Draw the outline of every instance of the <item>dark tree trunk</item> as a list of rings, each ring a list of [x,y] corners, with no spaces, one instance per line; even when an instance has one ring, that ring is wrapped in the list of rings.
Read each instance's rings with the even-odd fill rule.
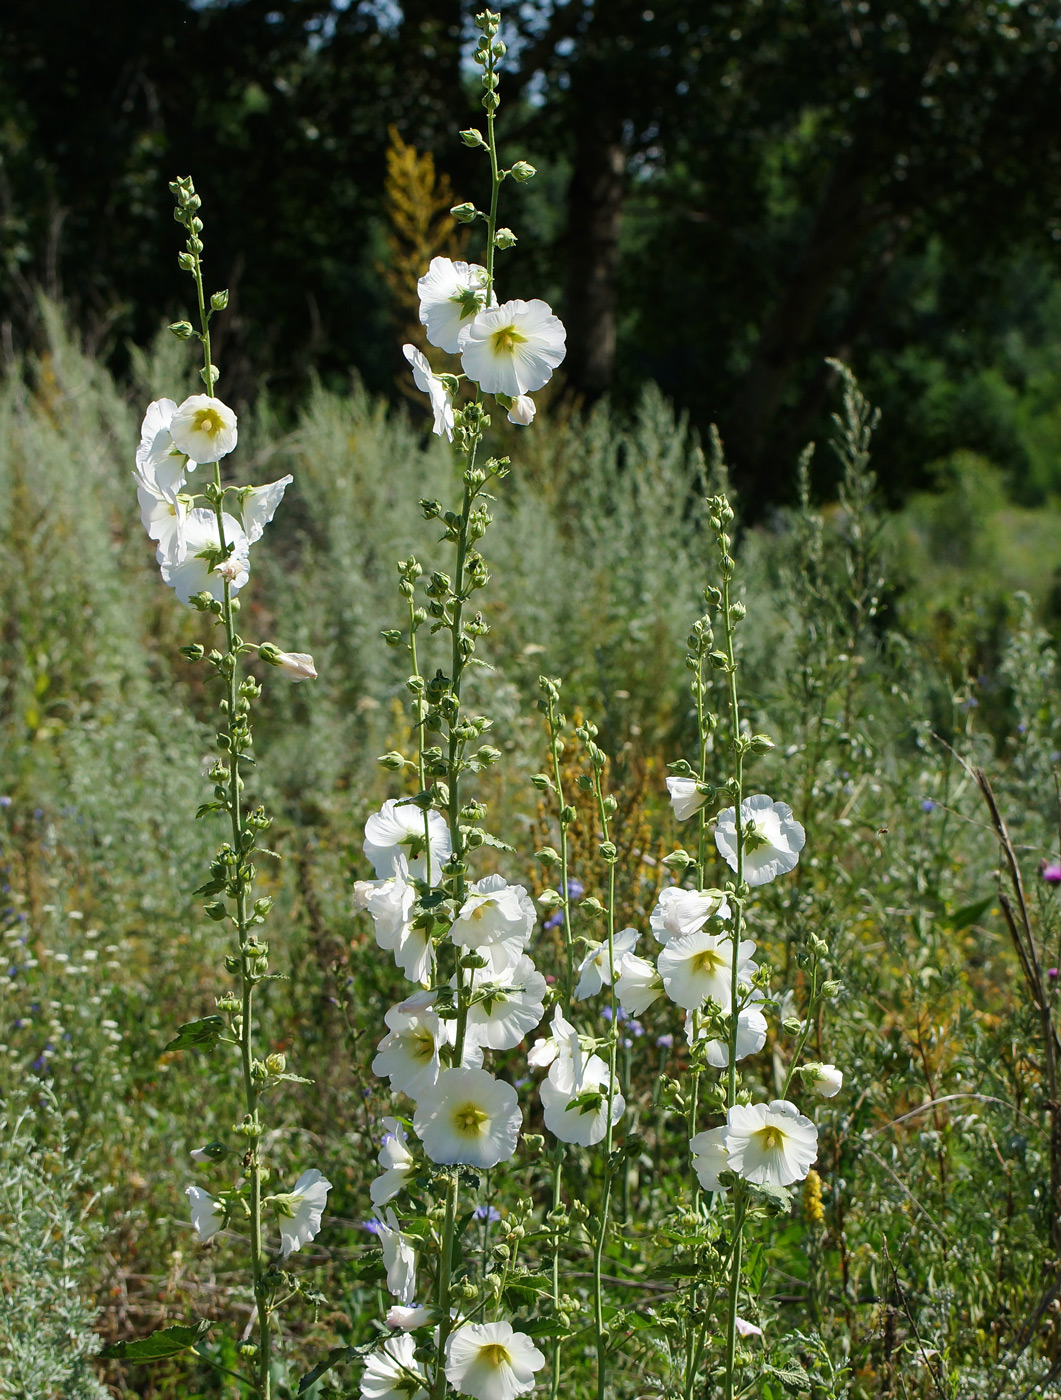
[[[609,122],[609,112],[593,111],[594,94],[590,91],[577,127],[575,160],[567,195],[568,216],[566,242],[568,276],[565,315],[568,335],[565,368],[569,384],[590,402],[605,392],[612,382],[615,360],[620,228],[625,190],[625,158],[621,138],[621,122]]]

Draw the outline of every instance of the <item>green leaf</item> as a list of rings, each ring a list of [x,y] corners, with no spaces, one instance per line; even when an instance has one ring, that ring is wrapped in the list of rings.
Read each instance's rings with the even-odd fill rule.
[[[530,1337],[562,1337],[570,1334],[570,1329],[554,1319],[536,1319],[528,1321],[521,1320],[519,1324],[519,1330]]]
[[[186,1023],[180,1026],[176,1037],[164,1047],[164,1053],[189,1048],[213,1049],[227,1028],[225,1020],[221,1015],[212,1015],[197,1021]]]
[[[488,832],[483,831],[481,832],[483,844],[487,846],[508,852],[513,852],[515,848]]]
[[[751,1189],[755,1196],[759,1198],[759,1202],[775,1213],[786,1213],[791,1207],[793,1198],[792,1193],[787,1188],[776,1186],[772,1184],[753,1184]]]
[[[99,1354],[102,1358],[135,1361],[146,1361],[167,1358],[194,1347],[208,1332],[212,1324],[204,1319],[194,1326],[176,1325],[153,1333],[147,1337],[132,1341],[120,1341],[104,1347]]]
[[[345,1361],[355,1359],[358,1355],[361,1348],[346,1346],[330,1349],[326,1357],[301,1378],[298,1385],[297,1394],[302,1395],[323,1375],[337,1365]]]
[[[983,914],[995,903],[997,898],[995,894],[990,895],[961,907],[945,919],[944,926],[954,931],[961,931],[978,921]]]
[[[808,1389],[810,1384],[810,1376],[798,1362],[789,1362],[783,1367],[777,1367],[767,1364],[762,1368],[766,1373],[777,1379],[786,1390],[797,1391],[804,1391]]]

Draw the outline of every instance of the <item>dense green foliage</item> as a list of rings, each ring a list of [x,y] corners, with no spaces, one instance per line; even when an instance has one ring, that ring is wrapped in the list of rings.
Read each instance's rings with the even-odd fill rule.
[[[814,1051],[845,1068],[845,1091],[819,1109],[821,1205],[808,1193],[752,1247],[751,1272],[773,1400],[788,1382],[816,1397],[1018,1395],[1057,1370],[1057,1239],[1050,1239],[1052,1159],[1043,1034],[998,902],[999,845],[969,763],[987,771],[1022,864],[1030,921],[1044,973],[1061,962],[1059,894],[1038,876],[1039,860],[1057,855],[1056,770],[1061,739],[1056,653],[1037,619],[1051,615],[1044,565],[1061,563],[1061,518],[1010,506],[984,461],[954,458],[944,491],[886,515],[844,422],[836,466],[809,467],[843,480],[839,501],[820,514],[808,503],[742,534],[737,563],[749,614],[742,656],[751,723],[780,742],[752,771],[764,790],[786,792],[809,834],[797,875],[760,893],[755,916],[760,947],[799,998],[807,933],[824,936],[843,991]],[[103,369],[68,341],[48,310],[49,350],[3,383],[0,689],[6,965],[0,984],[0,1094],[50,1083],[81,1175],[49,1175],[46,1155],[6,1173],[69,1241],[85,1305],[77,1312],[25,1226],[3,1305],[28,1328],[47,1303],[88,1354],[92,1306],[108,1341],[197,1315],[218,1321],[203,1351],[224,1366],[247,1319],[246,1286],[228,1242],[200,1250],[185,1220],[190,1148],[225,1134],[239,1111],[222,1052],[161,1053],[178,1023],[211,1012],[222,937],[192,896],[217,833],[193,819],[212,742],[211,706],[176,647],[207,636],[204,621],[163,589],[137,518],[129,472],[139,416]],[[241,423],[241,449],[261,480],[291,469],[296,482],[245,595],[245,627],[315,653],[322,679],[293,689],[269,677],[256,742],[280,860],[262,875],[278,902],[272,956],[289,980],[273,983],[261,1035],[293,1051],[315,1084],[285,1086],[270,1154],[282,1175],[312,1154],[335,1186],[322,1233],[297,1263],[323,1301],[294,1314],[280,1359],[282,1395],[333,1345],[368,1339],[377,1309],[373,1243],[362,1230],[375,1163],[374,1126],[390,1099],[366,1066],[399,980],[350,906],[365,814],[398,789],[373,759],[408,739],[399,663],[377,636],[400,617],[393,560],[414,546],[426,557],[417,497],[445,492],[448,456],[413,423],[357,386],[311,393],[292,432],[280,431],[264,403]],[[681,837],[664,797],[664,763],[693,742],[682,644],[705,580],[708,549],[695,502],[717,468],[654,390],[628,420],[601,405],[585,423],[558,415],[519,440],[519,467],[499,492],[488,555],[496,587],[478,687],[505,759],[481,783],[495,829],[518,834],[523,880],[542,888],[531,854],[549,829],[530,777],[543,766],[545,738],[535,705],[538,673],[564,674],[566,702],[598,720],[617,792],[623,919],[643,927],[664,873],[658,861]],[[643,1137],[621,1184],[632,1232],[608,1240],[608,1264],[630,1296],[613,1316],[617,1395],[667,1394],[692,1177],[665,1080],[682,1081],[684,1049],[676,1010],[653,1005],[628,1047],[628,1111]],[[235,1396],[218,1372],[186,1358],[147,1366],[112,1361],[102,1373],[116,1395]],[[173,340],[133,359],[136,399],[181,390],[186,351]],[[576,870],[588,891],[601,888],[591,808],[573,829]],[[517,1162],[529,1204],[543,1210],[549,1168],[528,1151]],[[751,1081],[772,1092],[787,1045],[782,1033],[750,1065]],[[573,1195],[593,1209],[600,1183],[573,1152]],[[315,1394],[356,1390],[356,1366],[330,1372]],[[41,1370],[34,1395],[87,1395]],[[577,1286],[588,1242],[574,1225],[567,1252]],[[575,1343],[564,1393],[581,1398],[586,1379]],[[525,1113],[533,1126],[537,1097],[524,1084]]]

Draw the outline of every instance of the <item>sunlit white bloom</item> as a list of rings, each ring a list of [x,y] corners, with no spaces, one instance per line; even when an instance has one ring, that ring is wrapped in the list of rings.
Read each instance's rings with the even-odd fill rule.
[[[440,1164],[464,1164],[487,1169],[511,1158],[515,1150],[522,1120],[515,1089],[479,1068],[451,1068],[441,1072],[431,1093],[418,1102],[414,1120],[414,1128],[430,1158]]]
[[[512,398],[527,395],[544,386],[565,356],[566,332],[561,321],[544,301],[537,299],[528,302],[517,299],[478,314],[461,332],[459,344],[463,371],[487,393],[502,393]]]
[[[534,1374],[545,1365],[545,1357],[526,1334],[515,1331],[508,1321],[488,1323],[468,1323],[454,1330],[447,1344],[445,1371],[447,1381],[459,1393],[477,1400],[515,1400],[516,1396],[531,1391],[535,1386]]]
[[[278,650],[271,662],[295,683],[308,679],[316,679],[318,675],[313,656],[305,653],[291,653]]]
[[[272,1198],[278,1209],[282,1241],[281,1254],[285,1259],[315,1237],[320,1231],[322,1218],[331,1184],[318,1169],[311,1169],[302,1174],[289,1194]]]
[[[223,1208],[207,1191],[190,1184],[186,1189],[186,1194],[189,1198],[191,1222],[201,1242],[206,1243],[221,1227],[224,1216]]]
[[[700,810],[706,801],[706,795],[699,790],[697,781],[691,778],[676,776],[668,776],[666,782],[675,818],[679,822],[684,821]]]
[[[386,878],[394,873],[399,855],[405,855],[410,876],[435,884],[439,881],[441,867],[449,857],[452,849],[449,829],[442,815],[434,810],[425,814],[416,804],[406,803],[400,805],[396,799],[388,799],[379,812],[370,815],[366,822],[363,849],[378,878]],[[427,874],[428,861],[425,857],[425,847],[428,836],[430,840],[430,870]]]
[[[805,1084],[809,1084],[819,1095],[825,1098],[832,1098],[839,1092],[843,1084],[843,1073],[834,1064],[811,1064],[804,1067],[801,1071],[801,1075]]]
[[[405,1093],[414,1100],[435,1084],[440,1073],[439,1048],[444,1038],[437,1013],[430,1007],[408,1010],[393,1006],[384,1014],[389,1033],[379,1042],[376,1055],[372,1062],[372,1070],[378,1077],[389,1077],[392,1090]]]
[[[361,1395],[364,1400],[428,1400],[429,1378],[422,1365],[415,1357],[415,1341],[407,1333],[389,1338],[367,1357],[361,1380]]]
[[[625,1112],[625,1101],[612,1079],[608,1065],[600,1056],[583,1052],[574,1028],[569,1028],[566,1045],[551,1066],[548,1077],[539,1087],[546,1127],[561,1141],[586,1146],[594,1145],[605,1137],[609,1120],[609,1087],[610,1091],[610,1120],[613,1127]]]
[[[508,421],[516,425],[527,426],[533,422],[536,412],[536,406],[532,398],[527,395],[518,395],[512,402],[507,414]]]
[[[449,441],[453,440],[454,412],[451,394],[442,378],[434,374],[425,355],[415,345],[407,344],[402,347],[404,355],[411,367],[416,387],[428,395],[433,415],[433,431],[435,435],[446,437]]]
[[[293,476],[289,474],[282,478],[262,486],[246,488],[241,492],[241,510],[243,526],[249,540],[252,544],[263,536],[265,525],[271,521],[288,485],[293,481]]]
[[[168,425],[175,446],[196,463],[214,463],[236,448],[238,436],[236,414],[219,399],[206,395],[193,395],[183,401],[173,414]]]
[[[579,979],[574,992],[575,999],[584,999],[599,992],[604,985],[611,985],[613,967],[617,971],[621,957],[632,952],[639,936],[635,928],[627,928],[613,935],[611,954],[607,942],[591,946],[579,967]]]
[[[536,1068],[550,1067],[550,1076],[558,1086],[571,1083],[574,1071],[574,1056],[579,1044],[578,1031],[566,1020],[558,1004],[553,1011],[551,1035],[545,1039],[538,1039],[528,1053],[528,1064]]]
[[[186,555],[185,525],[188,513],[187,498],[179,497],[172,501],[161,495],[151,486],[139,481],[137,488],[137,496],[143,525],[149,538],[156,542],[156,560],[160,565],[169,558],[175,563],[182,563]]]
[[[615,986],[623,1011],[630,1016],[639,1016],[664,993],[662,981],[652,964],[635,953],[627,952],[617,961]]]
[[[650,927],[657,940],[664,945],[671,940],[700,930],[710,918],[725,920],[730,918],[730,911],[723,892],[716,890],[690,890],[670,885],[660,892],[656,905],[650,916]]]
[[[407,1135],[399,1122],[394,1117],[385,1117],[382,1121],[385,1132],[378,1156],[379,1165],[384,1168],[382,1175],[373,1180],[370,1186],[370,1197],[377,1210],[395,1197],[402,1189],[407,1179],[415,1169],[415,1159],[406,1146]]]
[[[698,1133],[690,1141],[690,1148],[693,1155],[693,1168],[704,1191],[718,1192],[726,1190],[719,1180],[719,1174],[729,1168],[728,1155],[725,1144],[726,1127],[724,1125]]]
[[[517,962],[531,935],[537,918],[533,903],[526,889],[520,885],[510,885],[499,875],[490,875],[472,884],[467,898],[450,930],[450,939],[460,947],[485,953],[488,948],[496,948],[501,953],[503,962],[511,966]]]
[[[439,256],[432,259],[427,273],[417,281],[420,304],[419,316],[431,344],[451,353],[458,352],[461,331],[486,305],[487,272],[482,266]]]
[[[743,842],[743,879],[751,886],[758,886],[772,881],[779,875],[791,871],[796,865],[805,842],[805,830],[793,817],[791,807],[762,793],[743,799],[741,806],[741,821],[745,834]],[[735,808],[731,807],[719,813],[715,833],[716,847],[731,869],[737,870],[737,852]]]
[[[715,935],[703,928],[698,932],[674,939],[663,948],[656,963],[668,997],[678,1005],[688,1009],[700,1007],[711,997],[726,1011],[730,1007],[732,984],[733,942],[727,935]],[[758,966],[751,960],[756,948],[752,940],[741,940],[737,953],[737,983],[749,983]]]
[[[142,422],[140,443],[136,452],[136,476],[155,485],[167,499],[174,499],[182,484],[185,473],[195,470],[197,462],[187,458],[174,442],[170,428],[177,406],[172,399],[162,398],[149,404]]]
[[[225,512],[222,517],[226,543],[234,546],[232,554],[221,569],[212,569],[207,559],[200,557],[201,552],[219,548],[218,526],[214,510],[197,508],[188,512],[184,522],[184,552],[182,558],[168,555],[160,560],[162,580],[174,589],[181,602],[188,603],[193,595],[204,591],[217,601],[223,601],[225,576],[229,581],[231,594],[236,594],[249,579],[249,542],[239,522]]]
[[[512,970],[496,980],[487,968],[473,970],[471,978],[471,991],[477,995],[483,993],[485,999],[475,1001],[467,1010],[467,1034],[481,1046],[495,1050],[512,1049],[541,1022],[544,1014],[544,999],[547,988],[545,977],[536,970],[531,959],[523,954]]]
[[[411,1331],[429,1325],[436,1315],[431,1308],[423,1305],[404,1306],[397,1304],[390,1307],[385,1316],[385,1320],[388,1327],[405,1332]]]
[[[783,1100],[774,1100],[768,1104],[734,1105],[729,1109],[724,1140],[730,1169],[753,1184],[783,1187],[805,1178],[817,1156],[817,1129],[810,1119],[802,1115],[794,1104]]]
[[[527,1064],[533,1068],[547,1068],[556,1059],[559,1052],[559,1048],[554,1038],[551,1036],[537,1039],[527,1054]]]
[[[355,908],[368,912],[372,916],[377,944],[384,950],[391,951],[396,949],[407,933],[412,909],[416,901],[416,890],[408,878],[408,866],[404,855],[400,851],[395,857],[392,876],[378,881],[357,881],[354,886],[353,897]]]
[[[389,1207],[383,1221],[376,1220],[375,1232],[381,1246],[386,1274],[388,1292],[402,1304],[408,1306],[413,1302],[416,1289],[416,1253],[410,1238],[402,1234],[393,1209]]]
[[[754,1000],[739,1012],[736,1042],[736,1057],[738,1062],[760,1051],[766,1043],[768,1028],[766,1018]],[[723,1039],[712,1039],[707,1042],[706,1049],[708,1063],[715,1068],[725,1068],[729,1062],[729,1044]],[[694,1012],[690,1011],[686,1016],[685,1029],[687,1042],[692,1045],[694,1036]],[[701,1026],[697,1034],[701,1039],[707,1033]],[[757,1000],[762,998],[756,993]]]

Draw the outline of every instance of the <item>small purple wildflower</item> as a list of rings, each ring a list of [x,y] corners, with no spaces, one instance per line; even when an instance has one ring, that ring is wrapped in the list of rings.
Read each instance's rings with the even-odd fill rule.
[[[644,1027],[638,1020],[630,1018],[628,1022],[628,1028],[632,1036],[636,1037],[640,1037],[644,1035]]]
[[[475,1208],[473,1214],[475,1219],[493,1222],[500,1220],[500,1214],[493,1205],[480,1205]]]
[[[375,1235],[379,1234],[381,1227],[380,1222],[374,1219],[371,1219],[360,1222],[360,1228],[370,1234]]]
[[[7,808],[11,806],[14,800],[8,795],[0,795],[0,808]]]
[[[658,1037],[656,1043],[658,1047],[668,1049],[673,1047],[674,1042],[674,1038],[672,1034],[663,1034]]]
[[[567,882],[567,895],[569,899],[580,899],[584,893],[584,886],[582,882],[574,877],[570,877]]]
[[[936,809],[937,803],[933,800],[928,798],[924,798],[921,803],[922,810],[927,813],[931,812]]]
[[[1047,970],[1047,975],[1050,979],[1055,980],[1059,977],[1059,968],[1054,967]]]
[[[1057,885],[1061,884],[1061,862],[1057,861],[1048,861],[1044,859],[1040,864],[1040,874],[1042,879],[1048,884],[1053,885]]]
[[[544,921],[543,928],[547,930],[562,926],[564,916],[562,909],[557,909]]]

